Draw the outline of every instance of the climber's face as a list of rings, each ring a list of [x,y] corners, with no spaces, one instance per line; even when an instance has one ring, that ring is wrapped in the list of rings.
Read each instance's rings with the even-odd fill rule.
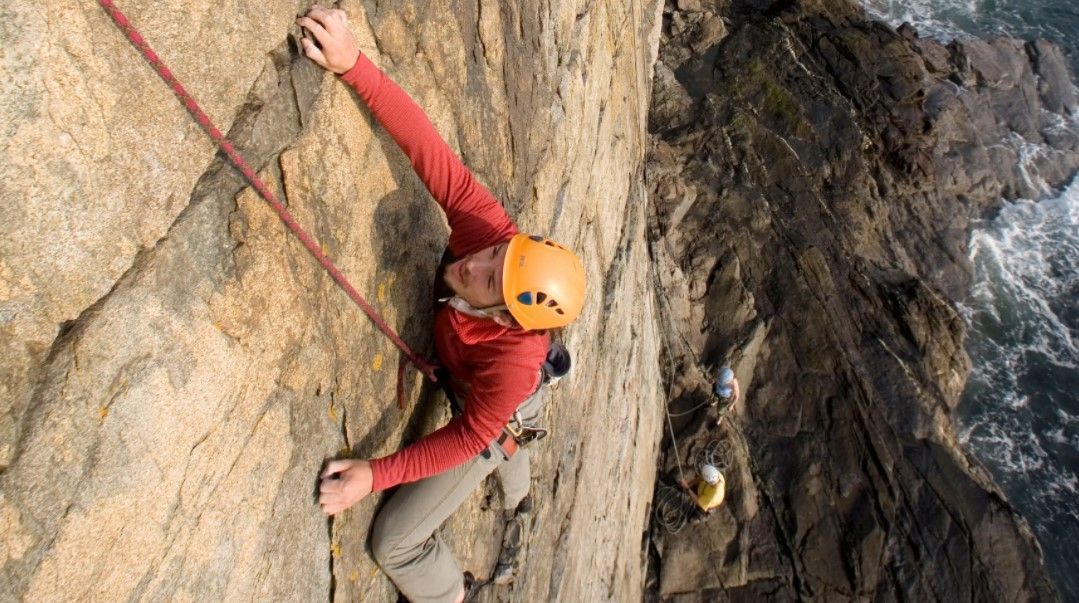
[[[505,304],[502,292],[503,268],[509,241],[507,241],[476,252],[448,265],[444,274],[445,281],[457,296],[461,298],[477,309],[482,309]]]

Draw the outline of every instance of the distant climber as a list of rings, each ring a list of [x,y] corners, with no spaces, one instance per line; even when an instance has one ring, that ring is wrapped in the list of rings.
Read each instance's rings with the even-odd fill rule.
[[[740,394],[740,387],[737,379],[734,375],[733,370],[727,367],[723,367],[719,373],[713,391],[716,396],[715,404],[717,408],[718,417],[716,423],[717,426],[721,426],[727,413],[731,411],[739,400]]]
[[[723,474],[713,465],[705,464],[700,468],[699,475],[688,481],[680,480],[679,485],[692,497],[696,504],[696,515],[690,521],[695,522],[705,519],[716,508],[722,505],[725,498],[726,484]]]
[[[578,317],[584,304],[585,278],[583,265],[573,252],[543,237],[521,234],[497,200],[469,171],[441,137],[416,103],[359,51],[343,11],[315,6],[296,22],[315,38],[301,40],[305,56],[337,75],[363,99],[374,117],[396,142],[447,217],[451,229],[447,253],[436,275],[436,287],[445,287],[434,322],[435,347],[452,397],[460,401],[461,411],[444,426],[395,453],[375,460],[347,459],[330,461],[320,476],[320,505],[329,516],[347,509],[371,493],[403,484],[378,513],[372,528],[371,544],[376,561],[410,601],[463,601],[469,584],[446,543],[436,534],[439,527],[492,471],[498,470],[507,509],[515,509],[528,493],[530,478],[528,451],[518,447],[538,431],[531,427],[542,406],[543,365],[551,342],[548,330],[563,327]]]

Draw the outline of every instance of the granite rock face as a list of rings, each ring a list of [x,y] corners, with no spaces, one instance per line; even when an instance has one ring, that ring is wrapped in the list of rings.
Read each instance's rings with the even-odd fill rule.
[[[316,475],[327,457],[384,455],[445,420],[444,403],[412,370],[406,382],[409,404],[403,412],[393,403],[398,354],[325,274],[230,166],[95,3],[16,3],[0,7],[3,147],[0,194],[5,211],[0,252],[0,598],[34,600],[254,600],[389,600],[395,591],[370,558],[365,540],[378,495],[328,524],[315,503]],[[578,364],[551,397],[548,413],[552,435],[533,451],[535,511],[529,531],[525,573],[512,588],[487,589],[488,599],[638,599],[644,582],[641,543],[658,452],[662,394],[645,228],[647,205],[641,170],[647,146],[646,120],[659,17],[656,3],[593,2],[523,3],[342,2],[364,51],[415,97],[444,135],[526,230],[548,233],[587,257],[591,293],[582,319],[565,336]],[[293,18],[307,6],[294,2],[208,4],[134,1],[117,3],[341,268],[407,341],[423,352],[431,349],[429,285],[447,236],[444,219],[400,152],[345,86],[297,55]],[[462,563],[482,576],[491,570],[500,540],[497,488],[488,484],[445,528]],[[616,484],[622,492],[617,505],[595,493]]]
[[[552,434],[532,452],[536,508],[525,531],[525,571],[511,587],[486,588],[484,600],[795,599],[1045,599],[1053,596],[1032,534],[981,470],[957,447],[950,416],[969,370],[955,300],[967,287],[966,237],[971,219],[989,213],[1001,197],[1037,197],[1079,168],[1075,94],[1060,50],[1044,42],[972,41],[947,46],[871,22],[846,0],[622,2],[343,2],[364,51],[406,89],[526,231],[544,232],[582,252],[591,282],[585,313],[565,335],[576,369],[553,393],[547,412]],[[5,600],[150,599],[392,600],[394,589],[370,559],[366,542],[377,495],[328,524],[315,505],[316,474],[327,457],[385,455],[446,420],[445,404],[412,370],[403,412],[393,403],[398,354],[321,270],[228,164],[95,4],[16,2],[0,7],[0,111],[5,154],[0,166],[0,336],[0,597]],[[134,0],[120,6],[341,268],[410,344],[430,351],[430,281],[446,240],[445,222],[399,151],[344,86],[297,55],[292,20],[304,4],[236,2],[227,6]],[[654,479],[678,478],[676,455],[659,447],[668,396],[683,462],[722,456],[729,490],[727,502],[710,520],[673,537],[649,525]],[[501,537],[497,486],[489,482],[444,528],[461,562],[483,576],[493,567]],[[707,398],[712,368],[733,365],[746,396],[718,428]]]
[[[970,221],[992,211],[1002,198],[1038,198],[1070,178],[1079,165],[1074,92],[1061,51],[1046,43],[1002,39],[944,44],[868,20],[852,2],[825,0],[804,2],[705,2],[701,9],[726,20],[728,35],[709,48],[694,48],[702,26],[697,12],[667,3],[650,124],[655,138],[646,173],[655,209],[650,217],[653,257],[665,297],[661,322],[672,355],[667,365],[679,455],[669,446],[660,470],[661,485],[678,477],[677,460],[690,464],[713,446],[727,470],[728,500],[708,521],[673,534],[654,526],[649,593],[675,600],[1045,600],[1055,598],[1034,536],[981,468],[958,447],[951,417],[970,367],[963,349],[965,327],[953,301],[964,296],[971,274],[966,251]],[[720,427],[708,402],[711,374],[724,363],[733,366],[746,395]]]

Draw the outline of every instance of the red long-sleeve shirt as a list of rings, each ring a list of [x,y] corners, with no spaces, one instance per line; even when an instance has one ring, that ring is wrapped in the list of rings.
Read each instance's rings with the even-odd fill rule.
[[[377,491],[436,474],[465,462],[487,447],[510,419],[517,407],[536,389],[549,341],[547,334],[504,327],[491,320],[472,317],[444,305],[435,318],[435,345],[440,359],[464,394],[463,413],[441,428],[396,453],[371,461],[374,478],[373,490]],[[507,240],[519,231],[493,195],[477,180],[445,142],[416,103],[362,54],[354,67],[340,78],[361,96],[377,120],[403,150],[423,182],[447,215],[451,231],[448,245],[451,253],[459,258]]]

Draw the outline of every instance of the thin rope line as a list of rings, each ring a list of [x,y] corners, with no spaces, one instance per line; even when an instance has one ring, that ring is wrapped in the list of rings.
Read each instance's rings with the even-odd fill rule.
[[[124,15],[111,0],[98,0],[100,4],[119,28],[171,89],[195,119],[285,224],[333,279],[373,322],[405,355],[411,362],[433,382],[438,382],[434,367],[414,353],[411,349],[368,303],[351,284],[344,275],[322,250],[320,245],[308,234],[264,183],[183,86]]]

